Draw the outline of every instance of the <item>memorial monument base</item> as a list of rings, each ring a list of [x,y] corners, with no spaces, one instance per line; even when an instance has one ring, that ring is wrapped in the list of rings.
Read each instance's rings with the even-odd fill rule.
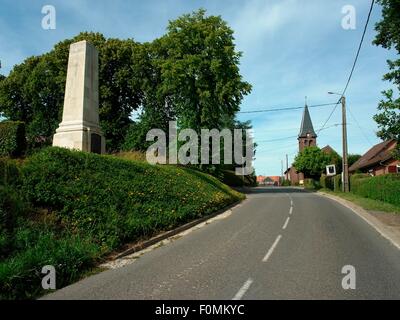
[[[61,123],[55,134],[53,138],[53,146],[57,146],[72,149],[100,154],[105,154],[105,139],[100,129],[89,125],[79,124],[65,124]]]

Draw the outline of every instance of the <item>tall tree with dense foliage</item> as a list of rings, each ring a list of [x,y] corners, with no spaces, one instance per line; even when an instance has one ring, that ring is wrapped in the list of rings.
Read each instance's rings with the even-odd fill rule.
[[[306,178],[314,178],[318,179],[325,169],[327,165],[331,164],[331,156],[322,151],[321,149],[315,146],[307,147],[301,152],[297,155],[293,164],[297,171],[304,173]]]
[[[397,87],[397,95],[392,88],[383,92],[384,98],[380,103],[378,108],[381,112],[373,117],[378,124],[379,128],[378,136],[383,139],[390,139],[395,138],[399,142],[396,155],[400,160],[400,100],[399,96],[400,90],[400,58],[392,61],[388,60],[389,72],[384,75],[383,79],[390,82]],[[377,0],[382,7],[382,20],[376,24],[375,28],[377,33],[374,43],[375,44],[387,49],[393,49],[400,55],[400,0]]]
[[[137,54],[139,45],[132,40],[107,39],[100,33],[82,33],[75,37],[58,43],[49,53],[26,59],[22,64],[15,66],[8,77],[0,83],[0,111],[11,120],[18,120],[26,122],[28,139],[31,147],[36,145],[49,144],[62,116],[69,48],[70,43],[86,40],[94,44],[99,51],[99,107],[101,126],[106,136],[108,150],[114,150],[118,149],[123,140],[131,122],[130,115],[141,104],[142,98],[141,84],[142,74],[140,54]]]
[[[242,80],[239,69],[239,61],[242,53],[235,51],[233,31],[220,16],[207,16],[203,9],[190,14],[186,14],[169,23],[167,34],[160,39],[160,49],[167,53],[166,57],[159,60],[162,82],[162,92],[170,96],[175,108],[180,127],[191,128],[199,132],[201,128],[218,129],[224,125],[221,120],[225,115],[233,118],[238,111],[243,97],[251,91],[251,85]]]

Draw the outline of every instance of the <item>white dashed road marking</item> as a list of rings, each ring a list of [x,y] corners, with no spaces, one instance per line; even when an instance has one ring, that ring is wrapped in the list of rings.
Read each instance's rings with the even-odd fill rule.
[[[286,220],[286,221],[283,227],[283,230],[285,230],[290,220],[290,218],[289,216]]]
[[[240,289],[232,300],[241,300],[241,299],[245,294],[250,287],[253,282],[252,278],[248,279]]]
[[[265,257],[264,257],[262,261],[265,262],[269,259],[273,252],[275,248],[279,242],[282,236],[280,234],[276,239],[274,243],[267,253]]]

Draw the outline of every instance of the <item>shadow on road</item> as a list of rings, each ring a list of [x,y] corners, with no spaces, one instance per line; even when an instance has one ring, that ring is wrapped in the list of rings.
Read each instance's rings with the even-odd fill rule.
[[[237,190],[245,194],[253,194],[272,193],[306,193],[310,192],[310,191],[295,187],[256,187],[252,188],[238,188]]]

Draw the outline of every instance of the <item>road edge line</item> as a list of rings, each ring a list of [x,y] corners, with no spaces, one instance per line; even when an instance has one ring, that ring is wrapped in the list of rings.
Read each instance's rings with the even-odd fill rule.
[[[368,211],[352,202],[334,195],[333,195],[318,191],[316,194],[322,197],[325,197],[335,201],[349,209],[366,222],[374,229],[383,237],[387,240],[399,250],[400,250],[400,233],[392,230],[386,225],[370,214]]]

